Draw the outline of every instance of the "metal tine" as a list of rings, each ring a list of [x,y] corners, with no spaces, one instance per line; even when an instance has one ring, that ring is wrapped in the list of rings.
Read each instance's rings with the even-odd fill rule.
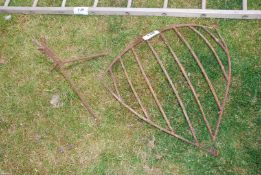
[[[202,9],[205,10],[206,10],[207,4],[207,0],[202,0]]]
[[[147,111],[143,105],[139,96],[135,89],[129,76],[124,64],[122,59],[119,59],[120,62],[126,78],[131,88],[133,93],[134,93],[135,97],[139,104],[143,112],[147,119],[150,119],[150,117],[147,112]]]
[[[214,139],[215,141],[218,134],[220,126],[222,119],[225,106],[227,98],[228,98],[229,90],[231,83],[231,69],[229,68],[229,76],[230,74],[227,86],[225,93],[225,95],[222,106],[221,107],[221,111],[219,113],[219,117],[217,122],[214,136]],[[229,66],[230,68],[231,66],[231,61],[229,61]],[[229,58],[230,56],[228,52],[227,51],[226,53],[228,56]]]
[[[97,7],[99,0],[94,0],[94,2],[93,7]]]
[[[231,84],[231,77],[229,77],[229,81],[227,82],[229,82],[226,89],[225,96],[223,103],[221,107],[223,109],[219,112],[219,116],[216,126],[214,135],[214,139],[215,141],[218,134],[220,126],[222,119],[225,106],[227,98],[229,93],[229,89]],[[230,62],[229,64],[231,64]]]
[[[213,137],[214,140],[216,140],[217,135],[219,131],[219,129],[221,122],[224,110],[224,109],[229,92],[229,90],[231,83],[231,58],[229,53],[228,48],[224,40],[219,31],[215,28],[215,32],[216,32],[219,38],[216,37],[213,33],[208,30],[208,27],[202,26],[198,26],[208,33],[211,37],[212,38],[216,41],[224,51],[226,54],[228,58],[228,77],[227,86],[225,92],[223,101],[219,115],[217,123]]]
[[[136,52],[133,47],[132,50],[132,51],[137,63],[142,74],[147,85],[148,85],[150,92],[151,92],[158,107],[163,116],[168,127],[172,132],[174,132],[172,127],[171,126],[169,119],[168,119],[164,110],[161,104],[158,99],[156,94],[150,82],[150,81],[147,76],[142,65]]]
[[[229,84],[226,89],[225,96],[223,103],[221,107],[222,109],[220,110],[218,119],[215,130],[214,136],[214,140],[216,140],[219,130],[222,119],[225,106],[229,91],[229,88],[231,83],[231,79],[229,77],[229,81],[228,85]]]
[[[229,89],[231,85],[231,76],[232,72],[231,67],[231,58],[229,53],[228,48],[225,42],[223,37],[222,37],[220,33],[216,28],[215,31],[216,31],[224,46],[223,48],[228,58],[228,79],[227,86],[224,97],[223,103],[221,107],[222,109],[219,114],[218,122],[217,122],[214,138],[215,140],[219,131],[219,129],[221,122],[225,106],[227,98],[228,98],[229,90]]]
[[[111,76],[113,83],[115,89],[118,96],[118,97],[122,99],[122,98],[118,89],[117,85],[117,81],[113,73],[112,69],[110,69],[109,72]]]
[[[66,1],[68,0],[63,0],[62,3],[61,7],[65,7],[66,5]]]
[[[65,64],[76,62],[85,61],[89,61],[95,59],[99,57],[105,56],[108,54],[106,53],[100,53],[98,54],[86,57],[78,58],[72,58],[68,60],[63,61],[64,65]]]
[[[38,3],[38,0],[34,0],[33,3],[32,7],[36,7]]]
[[[215,57],[218,63],[219,64],[222,71],[225,79],[227,80],[225,81],[228,81],[228,77],[225,69],[223,64],[214,48],[212,45],[205,36],[203,36],[201,32],[200,32],[194,27],[190,26],[188,27],[192,30],[202,38],[211,50]]]
[[[186,80],[191,90],[196,101],[201,113],[203,117],[203,119],[205,123],[209,133],[213,141],[213,132],[211,127],[208,121],[202,106],[200,101],[197,95],[197,93],[189,78],[185,69],[181,62],[180,63],[179,59],[167,41],[163,33],[160,33],[160,36],[163,41],[171,53],[174,59],[182,73]]]
[[[163,8],[168,8],[168,0],[164,0],[164,3]]]
[[[161,68],[165,75],[174,93],[177,98],[179,104],[185,117],[188,124],[193,137],[197,145],[198,143],[198,141],[196,135],[195,130],[191,122],[187,113],[187,111],[183,102],[179,94],[179,93],[174,84],[168,73],[159,57],[159,56],[155,50],[152,46],[149,41],[146,41],[146,43],[147,43],[149,47],[156,59]]]
[[[5,0],[4,6],[6,7],[9,6],[10,2],[10,0]]]
[[[194,59],[197,63],[206,80],[211,91],[213,95],[217,105],[219,109],[220,111],[221,109],[221,105],[214,87],[212,84],[212,83],[209,78],[203,66],[198,57],[195,53],[194,51],[188,42],[184,37],[178,30],[176,27],[173,27],[173,28],[175,32],[185,45],[186,45]]]
[[[215,32],[217,33],[219,38],[220,38],[221,42],[224,47],[223,48],[225,52],[229,53],[228,48],[225,42],[223,37],[221,35],[218,29],[215,28]],[[229,60],[230,62],[230,57],[228,58]]]
[[[128,0],[127,8],[131,8],[132,4],[132,0]]]
[[[168,130],[164,128],[163,128],[155,123],[149,119],[145,118],[140,114],[138,113],[128,105],[124,102],[109,88],[105,85],[105,87],[114,97],[117,101],[118,101],[131,112],[139,118],[142,119],[142,120],[156,128],[157,128],[162,131],[177,138],[178,139],[179,139],[184,142],[192,145],[196,147],[201,148],[199,145],[197,145],[194,143],[188,140],[177,134],[173,131]]]
[[[208,150],[200,145],[195,144],[195,143],[188,140],[177,134],[173,131],[168,130],[158,125],[152,121],[148,119],[143,117],[142,115],[138,113],[128,105],[124,102],[109,88],[103,83],[105,88],[112,94],[115,99],[119,102],[126,108],[140,119],[163,132],[164,132],[184,142],[194,146],[202,150],[206,151],[214,156],[215,156],[219,155],[217,154],[211,150],[208,149]]]
[[[211,32],[205,27],[201,26],[197,26],[199,27],[209,34],[212,39],[213,39],[225,50],[226,45],[225,44],[222,40],[223,39],[219,39]]]
[[[227,98],[229,93],[229,89],[231,84],[231,73],[232,75],[231,68],[231,58],[229,53],[228,48],[224,40],[219,31],[215,28],[215,31],[218,35],[219,39],[214,35],[210,32],[208,31],[206,27],[201,27],[220,45],[220,47],[223,49],[226,54],[228,58],[228,77],[227,86],[224,94],[224,98],[219,115],[217,123],[215,130],[214,136],[214,140],[216,140],[217,134],[218,136],[219,129],[221,122],[225,106]]]
[[[228,46],[226,44],[224,39],[221,35],[219,31],[220,30],[215,29],[215,30],[224,46],[223,49],[225,52],[228,58],[228,73],[229,77],[228,75],[229,80],[228,84],[232,83],[231,82],[231,73],[232,75],[231,68],[231,58],[229,53]]]

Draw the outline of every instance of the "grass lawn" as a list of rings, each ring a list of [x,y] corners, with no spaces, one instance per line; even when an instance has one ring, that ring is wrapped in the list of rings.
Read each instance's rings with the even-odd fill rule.
[[[4,15],[0,15],[0,59],[4,59],[5,63],[0,65],[0,173],[25,174],[147,174],[261,174],[260,132],[261,122],[261,51],[260,47],[261,39],[261,22],[257,20],[234,20],[158,17],[146,17],[92,16],[88,17],[70,16],[12,15],[12,20],[4,21]],[[181,24],[190,23],[217,26],[228,45],[232,59],[232,69],[233,79],[230,93],[217,143],[220,155],[216,158],[144,124],[116,101],[103,87],[96,77],[102,73],[116,56],[124,49],[126,44],[133,40],[136,36],[145,34],[156,29],[160,29],[173,24]],[[75,82],[81,90],[89,99],[91,106],[101,119],[101,123],[98,127],[88,113],[82,106],[79,99],[71,90],[60,74],[55,71],[51,72],[52,64],[47,57],[41,54],[32,43],[32,39],[41,37],[46,36],[50,45],[63,59],[80,56],[84,56],[103,51],[107,51],[109,56],[74,66],[69,69]],[[49,100],[55,94],[60,94],[63,106],[59,108],[53,108]],[[152,147],[151,142],[155,136],[155,143]]]

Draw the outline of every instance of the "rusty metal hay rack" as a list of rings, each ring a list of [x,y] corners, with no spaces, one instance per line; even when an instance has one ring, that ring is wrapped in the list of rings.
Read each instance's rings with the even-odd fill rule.
[[[248,10],[248,0],[242,0],[242,9],[237,10],[207,9],[207,0],[201,0],[201,6],[199,9],[183,8],[173,8],[169,7],[169,0],[162,0],[161,5],[157,8],[147,8],[133,7],[133,3],[138,0],[127,0],[121,2],[126,2],[126,7],[104,7],[100,6],[100,0],[93,0],[93,5],[89,7],[83,7],[83,5],[79,4],[78,7],[71,7],[67,6],[69,0],[61,0],[60,6],[56,7],[39,7],[38,3],[45,0],[34,0],[30,6],[10,6],[11,0],[5,0],[2,7],[0,5],[0,13],[10,13],[33,14],[56,14],[79,15],[126,15],[149,16],[164,16],[187,17],[194,17],[217,18],[223,18],[246,19],[261,19],[261,10]]]
[[[231,61],[228,48],[220,34],[216,29],[215,34],[211,31],[213,28],[197,25],[173,25],[165,29],[159,31],[155,31],[143,37],[139,37],[128,45],[116,58],[110,65],[106,71],[104,77],[109,77],[112,82],[111,88],[104,79],[104,84],[107,89],[115,98],[118,101],[126,108],[140,119],[152,126],[187,143],[209,152],[215,156],[219,153],[212,147],[216,140],[224,111],[225,105],[228,99],[229,90],[231,82]],[[148,76],[142,63],[140,55],[137,53],[136,49],[140,44],[144,44],[148,47],[154,58],[159,66],[172,90],[173,93],[176,97],[178,104],[186,120],[189,129],[193,138],[193,142],[176,133],[175,129],[171,124],[170,119],[167,115],[162,104],[159,99],[159,94],[156,93],[151,82],[152,77]],[[175,85],[175,83],[163,63],[161,58],[152,44],[152,40],[157,36],[158,36],[170,53],[171,56],[177,66],[178,66],[179,70],[186,81],[189,90],[193,95],[200,113],[199,114],[203,119],[206,128],[211,139],[212,146],[205,148],[205,146],[201,144],[197,138],[197,134],[190,119],[190,117],[184,104],[184,99],[180,96],[179,91]],[[202,74],[202,76],[211,92],[218,110],[216,111],[218,118],[215,126],[211,127],[209,123],[207,115],[198,96],[198,94],[189,76],[187,71],[174,50],[171,46],[165,34],[167,32],[173,32],[186,47],[196,63]],[[222,101],[220,101],[214,86],[209,77],[202,63],[185,36],[179,31],[184,28],[189,30],[203,40],[206,45],[211,51],[216,60],[225,83],[225,87]],[[140,74],[144,78],[142,78],[150,92],[165,122],[165,127],[153,120],[148,112],[141,99],[141,94],[138,93],[136,88],[132,81],[132,79],[128,72],[124,62],[124,56],[129,53],[139,69]],[[120,67],[121,71],[128,83],[130,90],[139,106],[141,114],[134,109],[123,99],[123,95],[118,86],[119,83],[113,70],[116,65]],[[200,30],[203,30],[208,37],[219,46],[221,50],[223,50],[227,58],[227,69],[225,67],[213,45],[209,40]]]

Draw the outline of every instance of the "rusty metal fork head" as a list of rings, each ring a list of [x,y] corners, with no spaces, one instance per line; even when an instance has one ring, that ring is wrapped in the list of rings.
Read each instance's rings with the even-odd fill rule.
[[[90,106],[88,101],[80,91],[71,78],[70,74],[65,70],[65,65],[69,63],[77,62],[82,61],[87,61],[100,57],[108,55],[106,53],[102,53],[94,55],[88,57],[80,58],[75,58],[64,61],[58,57],[52,49],[48,47],[47,42],[45,38],[41,38],[39,41],[35,40],[33,41],[36,46],[37,46],[39,51],[44,54],[48,56],[53,62],[54,65],[53,70],[56,69],[65,79],[71,88],[81,101],[83,105],[93,118],[97,121],[98,119],[96,115]]]

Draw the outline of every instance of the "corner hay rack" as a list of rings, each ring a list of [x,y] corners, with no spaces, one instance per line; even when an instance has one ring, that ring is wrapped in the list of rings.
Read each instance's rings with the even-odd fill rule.
[[[215,147],[215,143],[228,97],[231,80],[231,62],[228,48],[220,34],[217,30],[212,28],[198,25],[173,25],[165,29],[159,31],[155,31],[143,37],[139,37],[129,44],[116,58],[110,65],[106,71],[103,82],[107,89],[115,98],[119,102],[132,113],[140,119],[150,125],[182,141],[195,146],[208,152],[217,157],[218,153]],[[175,35],[180,42],[188,52],[191,57],[190,61],[195,63],[196,67],[200,70],[199,72],[203,81],[211,94],[208,98],[213,98],[215,108],[210,110],[215,111],[214,116],[210,116],[205,110],[198,90],[193,83],[192,78],[193,71],[188,72],[186,65],[183,64],[183,57],[179,57],[176,52],[176,48],[172,47],[167,36],[171,32]],[[190,140],[177,133],[175,129],[180,125],[172,126],[173,120],[180,120],[175,116],[168,116],[164,103],[166,99],[162,98],[162,94],[157,93],[152,82],[158,81],[153,74],[149,75],[148,68],[153,60],[159,68],[157,71],[162,73],[162,79],[166,80],[168,87],[164,86],[163,91],[169,88],[175,97],[172,107],[176,110],[181,109],[181,114],[185,119],[191,138]],[[197,36],[204,44],[203,49],[208,48],[212,56],[203,59],[213,59],[218,68],[218,75],[224,80],[225,84],[220,97],[217,93],[215,88],[218,84],[212,82],[202,62],[202,58],[198,56],[199,50],[195,51],[191,43],[185,35],[180,32],[184,29]],[[186,84],[186,91],[189,91],[192,95],[196,105],[192,108],[197,108],[199,112],[196,114],[197,120],[202,119],[203,128],[199,128],[195,127],[187,107],[185,102],[186,98],[182,98],[180,90],[180,83],[173,81],[176,77],[171,75],[170,71],[175,71],[175,74],[180,73],[184,79],[183,84]],[[172,59],[177,69],[171,66],[166,66],[161,56],[165,54],[159,53],[162,49],[156,49],[157,44],[169,51],[166,57]],[[198,138],[200,130],[206,130],[210,140],[209,142],[202,141],[202,145]],[[148,109],[144,101],[149,95],[156,106],[152,109]],[[129,69],[130,65],[126,66],[127,59],[133,61],[133,65],[137,67],[136,72]],[[143,81],[133,83],[133,76],[139,76]],[[161,116],[152,116],[149,112],[157,110]],[[139,54],[140,47],[148,49],[147,53]],[[225,58],[221,59],[220,54],[217,50],[218,46],[221,49]],[[143,58],[144,55],[149,57],[149,61],[144,61]],[[120,88],[120,84],[126,84],[127,88]],[[215,123],[209,121],[214,117]],[[164,121],[155,120],[159,117]],[[149,93],[146,94],[144,89],[147,89]],[[124,78],[119,78],[122,74]],[[226,59],[226,64],[223,63]],[[164,85],[158,85],[161,87]]]

